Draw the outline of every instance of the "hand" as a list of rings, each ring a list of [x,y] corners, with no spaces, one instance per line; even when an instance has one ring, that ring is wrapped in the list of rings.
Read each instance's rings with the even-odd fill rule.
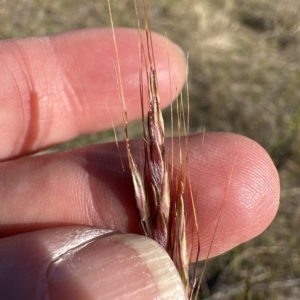
[[[109,128],[112,124],[106,105],[116,125],[123,123],[114,63],[115,59],[111,30],[91,29],[42,38],[0,42],[0,98],[1,104],[0,131],[0,189],[1,193],[0,232],[0,299],[109,299],[119,297],[123,299],[142,299],[158,297],[167,292],[184,293],[178,277],[166,253],[154,242],[144,237],[116,232],[139,233],[139,224],[134,205],[132,184],[128,170],[124,173],[121,168],[120,159],[114,143],[94,146],[58,153],[30,157],[26,155],[75,137],[81,134]],[[261,233],[270,223],[277,212],[279,201],[279,181],[277,172],[269,156],[258,144],[244,137],[227,133],[206,133],[203,140],[203,135],[196,135],[189,138],[191,180],[194,191],[201,241],[201,259],[206,257],[216,225],[219,210],[224,199],[224,206],[210,255],[217,255]],[[116,31],[125,94],[129,119],[140,117],[137,34],[135,30],[121,29]],[[165,38],[153,34],[156,63],[158,69],[160,94],[163,106],[170,104],[168,55],[170,60],[173,94],[182,86],[185,75],[184,60],[176,46],[169,42],[167,52]],[[139,160],[141,147],[138,142],[132,142],[133,155]],[[191,242],[191,222],[188,222],[188,242]],[[187,200],[188,220],[192,220],[191,209]],[[233,170],[227,194],[226,189],[232,168]],[[122,156],[126,157],[124,143],[121,147]]]

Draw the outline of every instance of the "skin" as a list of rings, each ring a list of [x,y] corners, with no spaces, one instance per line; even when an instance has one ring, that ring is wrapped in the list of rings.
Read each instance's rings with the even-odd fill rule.
[[[163,299],[175,299],[171,292],[175,291],[178,299],[184,298],[184,290],[166,253],[155,243],[147,238],[134,235],[141,232],[133,201],[133,192],[130,174],[127,169],[123,173],[115,144],[98,145],[70,151],[39,156],[27,156],[35,152],[85,133],[98,131],[111,127],[110,114],[116,126],[123,123],[114,64],[115,58],[111,31],[107,29],[90,29],[48,37],[0,42],[0,102],[1,108],[0,131],[0,188],[1,192],[0,233],[0,299],[108,299],[120,297],[124,299],[152,299],[156,297]],[[201,258],[205,258],[212,241],[220,208],[223,204],[222,214],[210,254],[216,256],[256,236],[266,229],[275,216],[279,203],[279,180],[277,172],[268,154],[255,142],[239,135],[224,133],[206,133],[192,136],[189,141],[189,152],[191,183],[194,188],[195,204],[200,230]],[[135,30],[119,29],[116,33],[129,120],[137,119],[140,114],[139,81],[139,68],[137,34]],[[159,35],[152,35],[153,40],[162,106],[167,106],[172,100],[169,90],[169,57],[173,97],[183,84],[185,76],[185,62],[178,47]],[[191,202],[188,191],[185,196],[188,225],[188,245],[192,238],[192,215]],[[131,142],[133,155],[139,162],[142,145],[138,142]],[[121,143],[120,147],[121,155],[126,158],[125,146]],[[166,147],[170,147],[170,141],[166,141]]]

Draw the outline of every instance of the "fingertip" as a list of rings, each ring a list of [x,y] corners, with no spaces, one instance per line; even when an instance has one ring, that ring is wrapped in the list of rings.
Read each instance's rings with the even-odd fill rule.
[[[145,237],[132,234],[125,234],[89,227],[77,226],[67,226],[69,227],[54,228],[22,234],[3,239],[0,251],[0,299],[119,299],[185,299],[185,292],[179,275],[173,263],[167,253],[154,241]]]
[[[232,145],[230,148],[231,153],[236,159],[232,167],[232,178],[230,182],[234,191],[232,195],[232,217],[236,211],[236,218],[239,214],[240,225],[239,229],[243,228],[245,232],[244,241],[256,236],[266,229],[274,218],[277,212],[279,204],[280,188],[279,176],[275,166],[271,158],[265,149],[255,141],[243,136],[230,134],[228,137],[232,140]],[[230,207],[230,203],[227,205]]]
[[[131,234],[110,234],[94,240],[83,248],[71,254],[69,253],[59,261],[57,265],[53,265],[48,272],[48,287],[51,299],[68,299],[70,296],[71,285],[76,282],[76,286],[74,284],[74,292],[79,284],[86,292],[84,299],[95,299],[99,298],[104,299],[185,299],[184,289],[181,282],[179,275],[173,263],[167,253],[156,243],[152,240],[145,237]]]
[[[205,138],[201,148],[194,146],[193,155],[201,153],[200,157],[194,159],[200,163],[190,171],[198,181],[195,185],[199,187],[196,201],[201,243],[201,257],[205,258],[210,250],[210,256],[215,256],[253,238],[263,232],[270,224],[276,215],[279,204],[280,186],[278,173],[268,153],[256,142],[248,138],[239,135],[228,133],[207,133],[203,136],[194,137],[199,140]]]

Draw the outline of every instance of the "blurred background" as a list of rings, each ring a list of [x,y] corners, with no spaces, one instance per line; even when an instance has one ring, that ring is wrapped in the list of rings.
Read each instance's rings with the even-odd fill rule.
[[[152,30],[165,34],[179,45],[189,56],[190,75],[189,80],[191,115],[191,131],[226,131],[235,132],[249,137],[257,141],[268,151],[275,163],[280,174],[282,188],[280,209],[275,221],[262,235],[209,262],[202,290],[202,299],[300,299],[300,118],[300,0],[149,0],[149,14]],[[47,35],[80,28],[110,26],[106,0],[0,0],[0,39]],[[133,0],[113,0],[112,3],[115,26],[136,27]],[[53,150],[60,150],[99,142],[115,140],[111,132],[85,136],[57,147]],[[165,114],[167,120],[169,115],[168,110]],[[141,136],[140,132],[134,134]]]

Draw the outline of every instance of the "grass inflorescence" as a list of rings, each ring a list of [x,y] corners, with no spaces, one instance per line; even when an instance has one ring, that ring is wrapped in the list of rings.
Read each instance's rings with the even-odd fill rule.
[[[140,222],[142,233],[146,236],[153,239],[165,249],[172,259],[178,271],[186,291],[187,298],[191,299],[196,286],[196,298],[199,290],[194,273],[190,281],[188,270],[190,262],[189,252],[186,241],[186,223],[185,206],[183,196],[185,189],[187,171],[183,169],[182,153],[180,150],[180,167],[181,171],[176,179],[169,175],[168,156],[165,147],[164,141],[165,137],[164,122],[160,105],[160,100],[151,33],[147,16],[147,12],[146,1],[143,2],[145,26],[145,31],[141,31],[137,2],[134,0],[139,34],[139,45],[141,62],[140,71],[140,92],[143,124],[144,154],[144,168],[139,170],[131,153],[130,142],[128,132],[128,122],[126,106],[126,100],[123,93],[121,67],[120,69],[119,54],[117,46],[111,9],[109,0],[108,3],[117,60],[117,74],[120,87],[120,97],[123,109],[124,128],[128,161],[129,163],[135,195],[135,203],[137,212]],[[149,106],[148,111],[145,113],[144,100]],[[175,186],[175,193],[171,195],[171,187]],[[142,77],[144,69],[146,74],[145,82]],[[145,36],[146,44],[143,43],[143,33]],[[195,226],[197,229],[197,219],[195,218]],[[143,92],[145,83],[146,93]],[[178,125],[180,128],[180,117]]]

